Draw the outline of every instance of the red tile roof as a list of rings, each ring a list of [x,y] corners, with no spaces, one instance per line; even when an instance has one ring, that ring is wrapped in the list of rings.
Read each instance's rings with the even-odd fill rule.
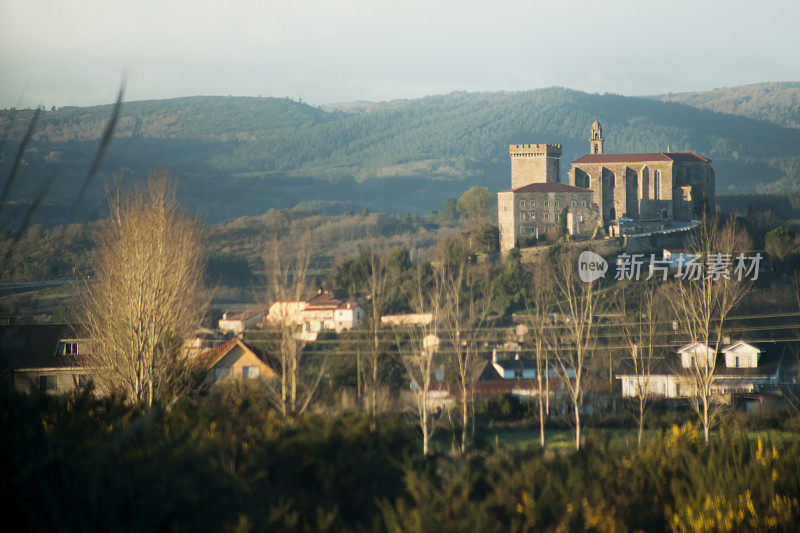
[[[634,163],[640,162],[663,161],[694,162],[710,162],[710,159],[701,156],[692,152],[670,152],[666,153],[620,153],[598,154],[587,154],[572,162],[574,163],[623,163],[629,162]]]
[[[345,302],[335,298],[330,293],[324,292],[319,294],[310,300],[305,310],[318,310],[341,309],[352,309],[357,306],[357,302],[349,301]]]
[[[562,183],[547,182],[549,183],[535,183],[501,192],[521,192],[525,193],[529,192],[548,193],[571,192],[591,192],[589,189],[572,186]]]
[[[196,363],[211,368],[215,364],[234,346],[241,341],[237,337],[230,340],[213,348],[200,353],[196,357]]]

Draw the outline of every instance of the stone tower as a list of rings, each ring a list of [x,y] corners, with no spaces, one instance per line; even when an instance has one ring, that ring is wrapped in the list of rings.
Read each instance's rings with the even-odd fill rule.
[[[509,152],[511,159],[511,187],[514,189],[535,183],[560,183],[560,158],[562,154],[562,145],[550,144],[518,144],[509,146]]]
[[[602,127],[596,117],[595,121],[593,123],[591,128],[590,147],[590,154],[603,154],[603,148]]]

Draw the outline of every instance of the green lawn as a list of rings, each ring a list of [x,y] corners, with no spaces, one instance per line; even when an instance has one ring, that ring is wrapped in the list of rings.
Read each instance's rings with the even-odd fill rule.
[[[539,426],[521,426],[514,427],[483,428],[481,432],[485,439],[492,445],[511,450],[539,449]],[[637,444],[637,431],[633,429],[605,428],[583,428],[582,433],[582,439],[584,443],[591,442],[604,445],[611,450],[622,450],[635,448]],[[574,448],[574,430],[570,429],[545,430],[546,448],[557,450],[562,449],[566,450]],[[779,442],[800,440],[800,435],[789,431],[771,430],[762,431],[748,431],[744,433],[753,439],[761,437],[767,440]],[[644,432],[643,440],[660,439],[663,431],[651,429]]]

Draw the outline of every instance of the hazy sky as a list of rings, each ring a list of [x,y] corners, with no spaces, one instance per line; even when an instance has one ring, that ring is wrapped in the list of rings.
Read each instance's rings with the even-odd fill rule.
[[[653,1],[579,0],[521,1],[377,0],[211,1],[197,0],[0,0],[0,106],[73,105],[108,103],[114,99],[123,71],[127,71],[126,100],[202,95],[289,96],[315,104],[359,100],[386,100],[465,90],[517,90],[559,85],[592,92],[613,92],[631,95],[706,89],[766,81],[800,81],[800,1]]]

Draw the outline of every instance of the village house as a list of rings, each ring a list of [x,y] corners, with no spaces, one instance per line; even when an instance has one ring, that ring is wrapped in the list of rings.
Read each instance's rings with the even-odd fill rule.
[[[242,311],[232,312],[224,312],[222,317],[218,323],[219,330],[223,333],[229,333],[237,336],[241,336],[247,327],[251,327],[258,324],[265,314],[264,310],[251,309]]]
[[[47,325],[13,325],[0,327],[0,365],[5,379],[9,380],[14,390],[27,393],[42,391],[48,394],[63,394],[87,386],[91,378],[91,370],[81,363],[80,357],[90,353],[90,343],[89,339],[75,338],[71,326],[49,324]]]
[[[272,304],[266,317],[266,322],[276,324],[292,324],[300,327],[299,335],[302,340],[313,342],[322,331],[330,331],[338,333],[355,327],[364,318],[364,311],[356,301],[345,301],[335,298],[330,292],[319,292],[316,296],[307,302],[299,301],[276,302]]]
[[[215,331],[207,328],[198,328],[195,332],[193,336],[188,339],[184,342],[184,352],[185,356],[190,358],[219,345],[228,340]]]
[[[740,340],[722,348],[718,355],[713,348],[700,343],[694,343],[681,347],[673,357],[659,358],[650,376],[645,376],[634,374],[618,374],[617,379],[621,380],[623,397],[637,397],[641,388],[646,388],[647,393],[655,397],[670,398],[689,398],[696,395],[696,383],[692,376],[692,369],[713,365],[713,376],[712,395],[719,401],[729,401],[732,395],[747,394],[768,394],[779,393],[781,384],[788,378],[786,366],[789,360],[786,356],[787,344],[779,342],[767,342],[749,343]]]
[[[205,384],[215,384],[237,380],[260,379],[270,380],[277,377],[277,373],[269,366],[249,347],[240,339],[234,338],[212,349],[200,354],[195,358],[194,363],[205,371]]]
[[[386,315],[381,316],[381,325],[396,326],[411,325],[422,326],[431,324],[434,319],[434,313],[408,313],[410,314]]]

